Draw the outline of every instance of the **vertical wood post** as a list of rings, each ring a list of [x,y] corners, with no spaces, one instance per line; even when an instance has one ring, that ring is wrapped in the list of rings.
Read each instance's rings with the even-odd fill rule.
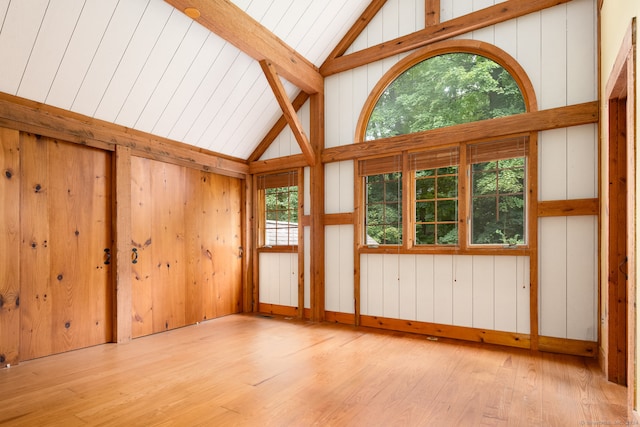
[[[325,312],[325,245],[324,212],[325,183],[324,174],[324,165],[321,159],[321,154],[324,147],[324,93],[315,93],[310,98],[310,117],[311,127],[310,132],[311,138],[310,142],[316,154],[317,161],[315,166],[310,167],[311,208],[310,206],[311,217],[310,236],[311,246],[310,263],[311,275],[310,291],[311,313],[311,320],[316,322],[324,320]]]
[[[257,287],[254,278],[254,274],[257,270],[257,266],[254,263],[257,257],[256,249],[255,230],[255,201],[254,197],[255,187],[255,177],[249,174],[244,181],[245,186],[244,201],[244,216],[243,259],[243,312],[247,313],[257,311],[257,299],[254,293]]]
[[[131,148],[118,145],[115,152],[114,171],[113,175],[115,182],[113,186],[113,227],[115,251],[115,256],[113,280],[115,292],[114,303],[114,314],[113,341],[120,343],[130,341],[132,334],[132,289],[131,242],[132,238],[131,219]]]

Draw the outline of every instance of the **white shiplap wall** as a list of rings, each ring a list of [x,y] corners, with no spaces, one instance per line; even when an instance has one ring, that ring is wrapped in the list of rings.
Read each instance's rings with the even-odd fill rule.
[[[397,255],[367,254],[353,261],[352,241],[344,235],[353,236],[352,226],[331,226],[325,232],[326,246],[326,303],[327,310],[351,313],[343,302],[351,297],[344,288],[352,289],[353,281],[343,265],[359,261],[361,268],[361,314],[521,333],[530,333],[529,257],[510,256]],[[575,0],[568,3],[459,37],[484,41],[500,47],[519,62],[531,80],[541,109],[550,108],[597,100],[596,51],[596,6],[594,0]],[[597,217],[542,218],[539,222],[539,331],[543,336],[597,341]],[[539,200],[563,200],[597,197],[597,129],[595,125],[585,125],[572,128],[541,132],[539,138]],[[353,144],[358,119],[363,105],[371,90],[387,70],[403,57],[399,56],[328,77],[325,81],[325,147]],[[389,1],[349,51],[355,51],[421,29],[423,0]],[[326,184],[325,207],[328,214],[353,212],[352,196],[354,181],[352,161],[326,165]],[[441,17],[451,18],[492,5],[493,1],[442,0]],[[416,11],[416,20],[400,19],[399,9]],[[310,249],[305,246],[305,260]]]
[[[529,334],[530,293],[529,258],[516,256],[474,256],[365,254],[360,257],[361,269],[361,314],[367,315],[512,332]]]
[[[270,253],[259,253],[259,302],[264,303],[296,307],[298,304],[298,260],[297,253]]]

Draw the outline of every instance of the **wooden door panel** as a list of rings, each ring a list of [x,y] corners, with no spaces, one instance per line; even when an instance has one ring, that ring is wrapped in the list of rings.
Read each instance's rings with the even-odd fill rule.
[[[21,158],[23,173],[21,193],[22,199],[21,290],[21,359],[28,359],[108,342],[112,334],[112,297],[110,264],[105,264],[105,249],[111,250],[111,154],[99,150],[31,135],[23,134],[21,141]]]
[[[153,208],[151,213],[152,235],[151,252],[152,256],[153,316],[153,332],[158,332],[180,327],[185,325],[185,295],[184,288],[185,284],[184,227],[184,167],[153,161],[151,169],[151,182],[152,204]]]
[[[152,274],[152,259],[151,255],[152,233],[152,225],[150,220],[152,211],[151,178],[150,160],[132,156],[131,163],[132,187],[131,191],[132,199],[131,207],[132,211],[132,262],[136,260],[132,267],[132,337],[144,336],[153,333],[153,311],[152,284],[151,280]]]
[[[18,131],[0,128],[0,166],[2,173],[0,177],[0,193],[2,197],[2,203],[0,207],[0,260],[0,367],[18,363],[19,357],[20,313],[19,309],[20,287],[20,264],[19,260],[20,236],[20,176],[19,135]]]
[[[137,247],[140,254],[138,264],[134,268],[132,305],[134,312],[133,337],[162,331],[241,311],[242,279],[240,252],[241,234],[242,181],[188,168],[140,158],[132,158],[132,225],[133,245]]]
[[[23,172],[21,190],[21,233],[22,237],[20,254],[21,276],[21,331],[20,356],[22,361],[53,353],[52,340],[52,298],[50,284],[49,214],[48,203],[49,194],[48,187],[48,151],[49,143],[42,138],[37,138],[33,135],[21,134],[21,163]]]

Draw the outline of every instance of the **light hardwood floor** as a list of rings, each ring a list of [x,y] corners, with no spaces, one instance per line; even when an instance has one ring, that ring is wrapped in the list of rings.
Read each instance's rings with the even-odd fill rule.
[[[421,336],[250,315],[233,315],[192,326],[134,340],[126,344],[108,344],[21,363],[0,371],[0,426],[38,426],[42,425],[185,426],[474,426],[478,425],[521,426],[627,425],[626,388],[605,381],[594,360],[584,358],[446,340],[431,341]]]

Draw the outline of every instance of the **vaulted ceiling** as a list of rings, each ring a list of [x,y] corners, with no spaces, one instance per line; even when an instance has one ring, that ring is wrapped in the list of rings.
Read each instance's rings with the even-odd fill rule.
[[[258,61],[163,0],[0,0],[0,92],[6,93],[135,129],[241,159],[247,159],[283,112]],[[367,0],[233,0],[233,4],[316,67],[320,66],[371,1]],[[285,79],[281,80],[289,100],[301,90]]]

